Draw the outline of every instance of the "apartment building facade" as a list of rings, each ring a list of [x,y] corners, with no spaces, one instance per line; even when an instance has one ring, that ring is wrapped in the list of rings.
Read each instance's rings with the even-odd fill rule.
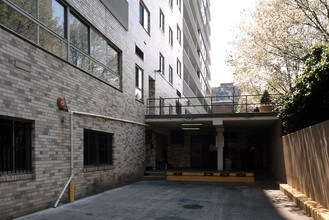
[[[179,0],[130,0],[126,1],[102,0],[91,1],[79,0],[0,0],[0,138],[0,218],[8,219],[23,215],[68,201],[71,195],[65,186],[74,180],[74,198],[77,199],[138,180],[142,177],[146,162],[145,133],[146,129],[145,118],[146,105],[149,98],[183,97],[183,1]],[[173,101],[167,109],[162,101],[150,104],[161,105],[160,112],[176,112],[178,103]]]

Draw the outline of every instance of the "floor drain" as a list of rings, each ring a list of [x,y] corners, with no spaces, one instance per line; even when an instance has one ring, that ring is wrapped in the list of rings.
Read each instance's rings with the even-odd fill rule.
[[[190,204],[192,205],[184,205],[183,208],[188,209],[201,209],[205,206],[194,204]]]

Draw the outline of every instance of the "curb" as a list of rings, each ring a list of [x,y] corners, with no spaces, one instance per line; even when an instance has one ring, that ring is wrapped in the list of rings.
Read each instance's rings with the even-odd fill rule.
[[[312,200],[302,193],[293,188],[287,184],[280,184],[280,190],[287,196],[291,199],[309,215],[315,219],[316,220],[329,220],[329,209],[327,209],[315,201]]]

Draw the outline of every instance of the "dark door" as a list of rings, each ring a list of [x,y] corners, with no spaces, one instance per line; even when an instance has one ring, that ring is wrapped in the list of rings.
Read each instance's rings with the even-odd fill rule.
[[[215,144],[215,137],[212,135],[199,135],[195,136],[191,136],[191,168],[198,169],[216,169],[217,165],[217,151],[211,151],[211,150],[210,146]]]

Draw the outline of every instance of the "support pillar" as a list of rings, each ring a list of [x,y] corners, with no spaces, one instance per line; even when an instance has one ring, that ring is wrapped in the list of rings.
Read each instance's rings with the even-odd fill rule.
[[[224,129],[223,125],[219,126],[216,126],[216,131],[217,133],[216,138],[217,156],[217,170],[222,171],[224,168],[224,137],[223,132],[224,134]]]

